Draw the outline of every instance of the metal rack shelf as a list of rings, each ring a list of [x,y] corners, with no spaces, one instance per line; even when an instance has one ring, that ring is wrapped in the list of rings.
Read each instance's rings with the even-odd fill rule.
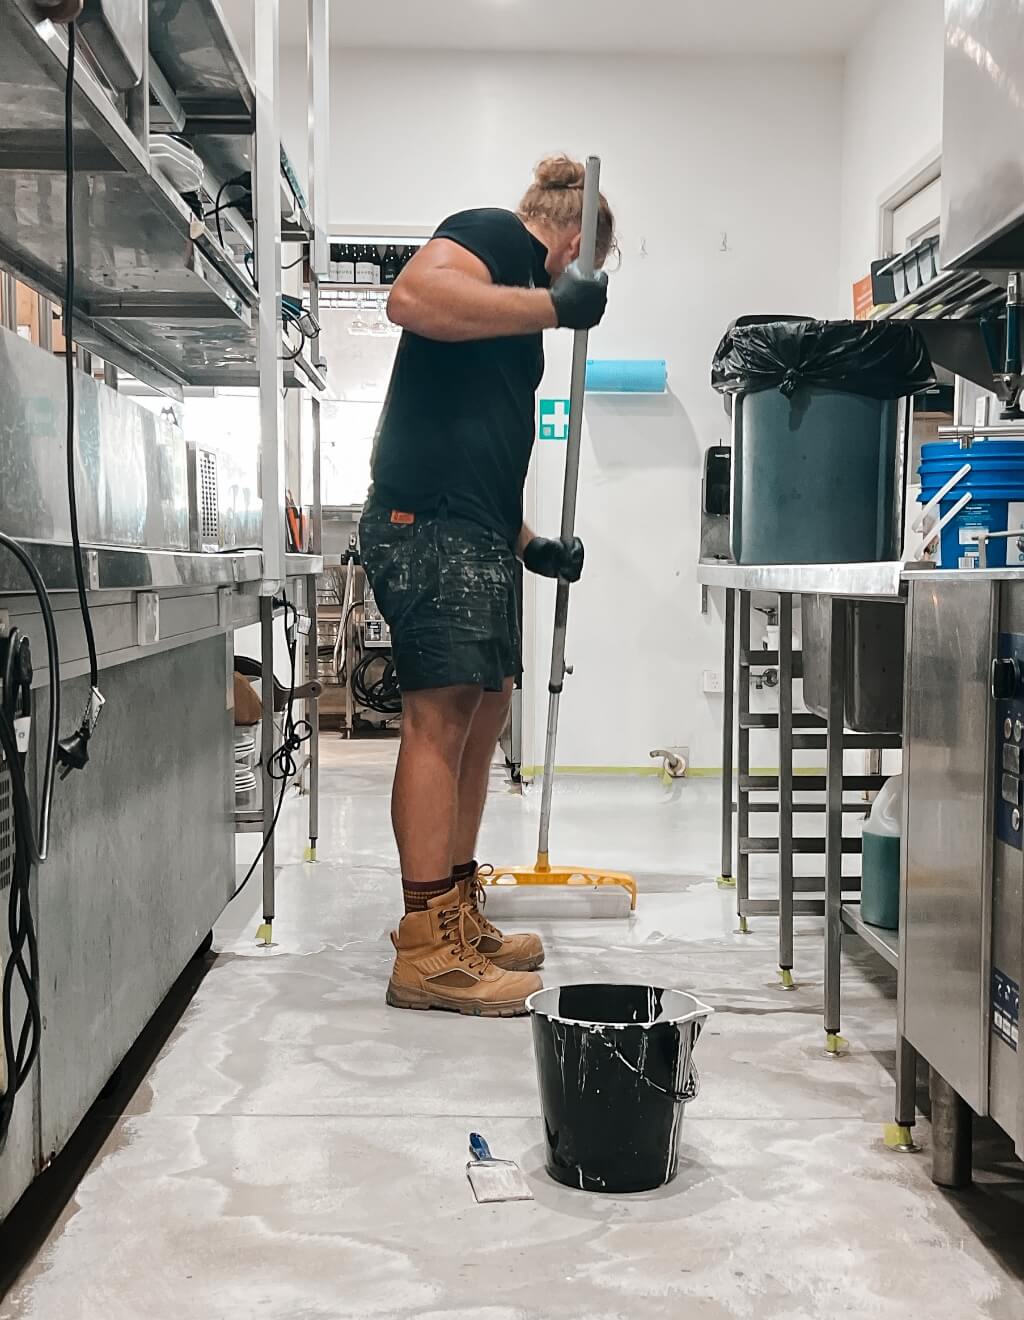
[[[76,298],[73,338],[84,347],[159,388],[255,383],[258,378],[256,312],[260,299],[243,270],[150,162],[147,142],[137,139],[114,101],[84,60],[76,65],[75,137],[77,162],[82,177],[77,206]],[[50,23],[38,23],[29,0],[12,0],[0,10],[0,82],[5,123],[0,156],[0,262],[46,297],[61,298],[64,260],[63,101],[67,51],[65,35]],[[215,0],[155,0],[151,7],[151,40],[154,58],[188,116],[184,130],[205,156],[207,143],[229,142],[244,162],[251,158],[255,93]],[[313,233],[308,211],[282,175],[287,221],[282,221],[282,238],[303,241]],[[322,376],[309,361],[300,361],[290,383],[325,387]]]
[[[977,272],[956,270],[943,272],[897,302],[885,307],[874,316],[874,320],[934,320],[945,319],[962,320],[977,316],[988,308],[1000,308],[1005,305],[1006,291]]]
[[[877,954],[892,967],[899,967],[899,932],[874,926],[865,922],[862,917],[860,904],[844,903],[841,909],[841,922],[848,931],[857,935]]]

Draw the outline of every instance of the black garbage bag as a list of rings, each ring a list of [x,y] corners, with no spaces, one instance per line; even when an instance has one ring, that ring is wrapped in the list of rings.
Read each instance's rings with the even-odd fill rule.
[[[920,333],[908,323],[800,320],[786,319],[762,322],[745,317],[729,328],[719,345],[712,364],[712,387],[727,397],[777,388],[788,398],[802,385],[848,392],[877,399],[894,399],[915,394],[935,383],[931,359]]]

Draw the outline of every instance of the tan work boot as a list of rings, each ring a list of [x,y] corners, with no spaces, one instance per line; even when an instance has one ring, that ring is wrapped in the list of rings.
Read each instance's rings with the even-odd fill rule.
[[[506,935],[489,921],[484,914],[485,890],[477,875],[456,881],[463,903],[470,909],[467,927],[470,943],[498,967],[508,971],[536,971],[544,964],[545,952],[540,936],[533,933]]]
[[[540,978],[532,973],[501,970],[471,944],[468,937],[471,914],[456,886],[446,894],[431,900],[427,911],[406,913],[392,938],[397,954],[386,998],[389,1005],[402,1008],[437,1009],[478,1016],[506,1017],[524,1015],[526,997],[543,987]]]

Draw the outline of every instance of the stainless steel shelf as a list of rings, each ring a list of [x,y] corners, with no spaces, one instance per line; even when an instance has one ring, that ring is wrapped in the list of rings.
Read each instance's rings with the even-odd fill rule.
[[[285,563],[286,571],[289,577],[295,577],[315,575],[323,573],[324,563],[322,555],[300,554],[288,552],[285,557]]]
[[[862,920],[861,913],[861,904],[842,904],[841,913],[842,922],[847,930],[857,935],[892,967],[899,967],[899,932],[870,925]]]
[[[75,137],[81,182],[77,194],[76,298],[73,336],[84,347],[160,388],[253,383],[258,378],[255,314],[260,299],[243,270],[151,164],[147,147],[133,136],[113,100],[83,60],[76,65]],[[10,0],[0,8],[0,115],[4,123],[0,152],[0,262],[38,291],[55,300],[62,298],[65,249],[63,157],[63,103],[67,49],[62,29],[38,21],[30,0]],[[195,119],[186,126],[190,135],[212,130],[251,151],[255,95],[215,0],[152,0],[151,21],[161,68]],[[303,236],[312,226],[285,180],[288,236]],[[324,388],[310,371],[301,370],[294,382]]]
[[[859,564],[782,565],[738,565],[721,562],[701,561],[698,565],[698,582],[708,587],[723,587],[736,590],[829,595],[853,598],[881,597],[898,598],[907,594],[903,578],[906,566],[899,562],[887,562]]]
[[[263,557],[257,550],[220,554],[205,554],[122,547],[99,546],[85,548],[86,583],[91,591],[147,590],[203,588],[222,586],[231,587],[260,581],[263,574]],[[72,546],[66,544],[19,539],[41,572],[48,590],[53,592],[72,591],[76,587]],[[14,558],[4,554],[0,558],[0,593],[20,593],[30,590],[28,580]]]
[[[252,82],[217,0],[149,0],[149,39],[151,52],[188,116],[246,119],[251,123],[256,108]]]

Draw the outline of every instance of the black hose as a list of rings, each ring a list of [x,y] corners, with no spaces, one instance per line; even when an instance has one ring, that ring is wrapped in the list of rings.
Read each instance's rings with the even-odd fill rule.
[[[354,667],[350,680],[354,696],[366,708],[378,714],[389,716],[400,714],[402,710],[402,697],[393,659],[387,654],[370,652]],[[383,667],[379,676],[373,680],[368,678],[369,668],[376,662],[382,662]]]

